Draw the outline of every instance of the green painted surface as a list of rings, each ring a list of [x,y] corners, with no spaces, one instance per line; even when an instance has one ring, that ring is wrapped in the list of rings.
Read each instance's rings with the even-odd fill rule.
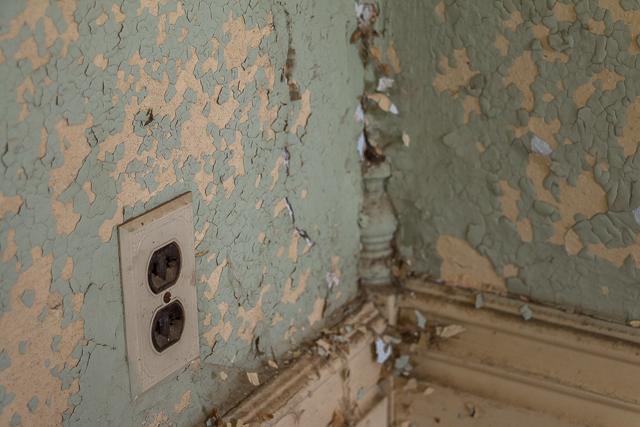
[[[75,426],[167,425],[186,426],[202,421],[213,406],[224,412],[251,388],[245,372],[259,372],[262,380],[271,374],[263,368],[273,353],[282,361],[295,343],[321,329],[322,301],[327,315],[356,294],[354,251],[358,250],[357,202],[360,196],[360,166],[354,143],[360,131],[353,117],[362,81],[362,66],[347,37],[356,24],[352,3],[334,0],[323,2],[189,1],[143,2],[35,2],[4,2],[0,19],[0,207],[0,327],[2,334],[0,357],[0,425],[32,425],[43,420]],[[116,230],[117,225],[187,191],[193,192],[197,244],[196,268],[200,336],[200,363],[174,376],[131,403]],[[314,244],[309,249],[293,229],[305,231]],[[339,285],[327,288],[327,273],[339,275]],[[284,148],[290,155],[287,172],[282,156]],[[256,355],[254,340],[259,337],[262,355]],[[294,214],[290,216],[282,199],[286,198]]]
[[[637,150],[640,84],[640,49],[636,41],[640,28],[637,2],[601,1],[428,1],[383,3],[376,42],[383,53],[392,39],[403,71],[390,74],[397,82],[387,95],[399,107],[397,116],[373,109],[370,113],[374,138],[395,167],[388,189],[401,221],[396,243],[413,270],[467,285],[472,271],[493,279],[471,285],[482,288],[489,284],[542,302],[622,321],[640,318],[638,271],[640,260],[636,238],[640,229],[633,212],[640,206],[640,154]],[[367,76],[369,92],[373,92],[381,72],[371,67]],[[471,258],[489,260],[487,273],[479,264],[468,267]],[[411,138],[408,146],[402,142],[403,133]]]

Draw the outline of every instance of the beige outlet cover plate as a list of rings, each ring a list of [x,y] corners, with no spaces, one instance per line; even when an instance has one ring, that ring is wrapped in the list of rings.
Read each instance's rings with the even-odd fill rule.
[[[125,314],[125,329],[132,395],[134,400],[143,393],[179,370],[199,356],[199,339],[197,319],[197,296],[195,282],[195,264],[193,215],[191,193],[187,193],[119,226],[120,256]],[[180,254],[180,268],[175,284],[157,294],[152,291],[148,281],[149,266],[153,252],[173,242],[178,245]],[[177,300],[184,309],[184,325],[179,340],[174,344],[160,352],[155,349],[152,340],[153,319],[159,310]]]

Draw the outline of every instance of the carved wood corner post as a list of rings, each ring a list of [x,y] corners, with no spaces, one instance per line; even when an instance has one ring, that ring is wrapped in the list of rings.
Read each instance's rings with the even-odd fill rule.
[[[362,165],[364,190],[358,223],[360,228],[362,247],[358,267],[358,272],[361,284],[366,285],[392,285],[391,263],[394,251],[392,243],[398,223],[393,207],[387,195],[385,188],[386,182],[391,175],[391,167],[387,160],[379,162]]]

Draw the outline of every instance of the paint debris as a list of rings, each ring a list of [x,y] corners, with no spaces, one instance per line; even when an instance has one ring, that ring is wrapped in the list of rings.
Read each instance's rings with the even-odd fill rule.
[[[418,326],[420,329],[424,329],[426,325],[427,320],[426,319],[419,310],[415,309],[414,312],[417,318],[417,322]]]
[[[482,308],[484,305],[484,299],[482,294],[477,294],[475,300],[475,308],[478,309]]]
[[[383,92],[392,87],[394,83],[394,79],[386,77],[381,77],[378,82],[378,84],[376,90],[379,92]]]
[[[409,355],[404,355],[395,359],[394,364],[394,375],[402,375],[406,374],[414,368],[409,362],[410,358]]]
[[[631,326],[635,328],[636,328],[640,327],[640,321],[638,320],[633,320],[635,321],[630,321],[629,324]]]
[[[365,393],[365,389],[366,388],[362,387],[358,390],[357,397],[358,398],[356,399],[361,400],[364,398]]]
[[[359,102],[356,108],[356,112],[355,115],[356,121],[360,123],[364,123],[365,121],[365,116],[364,111],[361,104]]]
[[[346,419],[341,411],[334,411],[330,426],[328,427],[344,427],[346,423]]]
[[[362,133],[361,133],[358,139],[357,149],[361,158],[365,157],[364,156],[364,152],[366,147],[366,141],[364,132]]]
[[[268,360],[268,365],[275,369],[278,369],[278,365],[272,360]]]
[[[339,285],[340,279],[338,275],[332,272],[327,272],[326,277],[327,286],[331,289],[335,286]]]
[[[259,386],[260,384],[259,380],[258,375],[257,373],[248,373],[247,371],[247,375],[249,382],[255,386]]]
[[[536,153],[543,155],[550,158],[552,153],[553,153],[553,149],[550,144],[543,140],[538,137],[539,136],[534,135],[531,140],[531,150]]]
[[[266,421],[274,418],[274,415],[269,413],[266,413],[261,410],[260,410],[258,414],[258,418],[259,417],[261,421]]]
[[[527,321],[531,319],[533,314],[531,309],[530,309],[528,305],[524,304],[525,305],[520,306],[519,311],[520,314],[525,321]]]
[[[434,393],[435,391],[435,389],[434,388],[429,386],[429,387],[426,388],[423,393],[424,396],[428,396]]]
[[[412,378],[407,381],[407,382],[403,387],[403,391],[412,391],[417,390],[418,386],[417,379],[413,378]]]
[[[377,358],[377,363],[382,364],[388,360],[392,353],[392,349],[390,344],[386,344],[381,338],[377,338],[375,341],[376,352]]]
[[[460,334],[466,331],[466,328],[460,325],[454,324],[443,326],[436,326],[436,335],[441,339],[448,339]]]
[[[403,144],[407,147],[411,146],[410,145],[410,136],[405,132],[403,132],[402,137]]]

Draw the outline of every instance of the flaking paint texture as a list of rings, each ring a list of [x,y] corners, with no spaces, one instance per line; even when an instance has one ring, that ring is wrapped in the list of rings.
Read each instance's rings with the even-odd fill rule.
[[[351,120],[362,80],[357,54],[348,45],[348,30],[356,25],[351,3],[299,1],[74,1],[15,0],[2,2],[0,17],[0,283],[0,425],[133,426],[184,426],[203,421],[214,406],[221,414],[252,388],[245,372],[260,372],[261,381],[270,376],[265,367],[274,354],[282,360],[293,344],[322,327],[321,319],[356,294],[354,253],[358,250],[357,213],[360,185],[357,151],[344,141],[355,140],[360,130]],[[200,347],[199,360],[131,403],[124,333],[124,321],[116,226],[187,191],[193,192]],[[328,287],[327,275],[337,273],[340,285]]]
[[[398,116],[370,110],[371,134],[395,167],[388,189],[401,222],[396,244],[414,271],[460,285],[521,295],[542,302],[623,322],[640,318],[639,287],[640,154],[638,150],[640,122],[640,3],[616,0],[544,1],[432,0],[383,3],[375,51],[394,45],[401,67],[372,68],[365,78],[371,90],[386,69],[397,84],[384,92],[398,108]]]

